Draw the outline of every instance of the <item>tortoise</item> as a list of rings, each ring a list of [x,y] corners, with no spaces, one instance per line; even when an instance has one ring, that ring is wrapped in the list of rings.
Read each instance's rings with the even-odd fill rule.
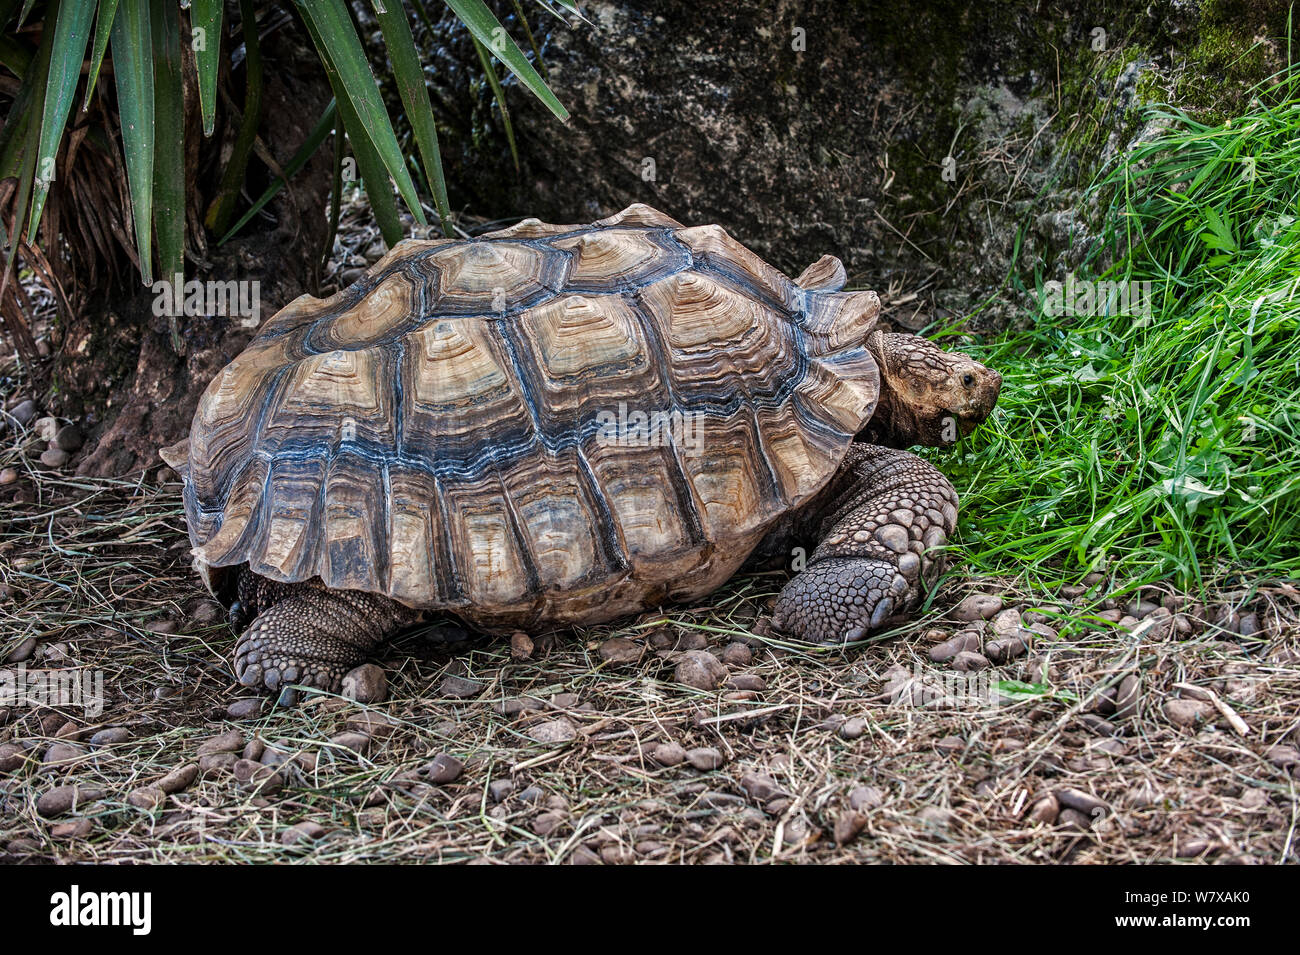
[[[350,287],[325,300],[302,296],[275,314],[202,395],[188,438],[160,453],[182,477],[184,509],[197,570],[243,632],[234,652],[237,679],[296,700],[292,685],[330,690],[395,632],[438,611],[488,633],[598,623],[709,594],[747,563],[805,557],[774,603],[772,625],[791,638],[817,643],[852,641],[917,605],[942,570],[944,546],[957,521],[958,495],[936,468],[903,448],[951,443],[985,419],[997,399],[1001,377],[963,354],[946,353],[922,337],[877,329],[880,298],[872,291],[844,291],[846,269],[825,255],[793,281],[714,225],[689,228],[644,204],[585,226],[553,225],[530,219],[476,239],[402,240]]]

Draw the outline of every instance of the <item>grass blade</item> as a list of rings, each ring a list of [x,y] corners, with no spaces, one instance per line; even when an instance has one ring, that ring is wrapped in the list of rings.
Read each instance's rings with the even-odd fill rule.
[[[138,256],[143,283],[152,286],[152,202],[155,126],[154,82],[151,41],[151,17],[147,0],[121,0],[113,24],[111,39],[122,136]]]
[[[100,0],[98,9],[94,40],[82,110],[87,111],[95,88],[118,5],[118,0]]]
[[[196,69],[204,136],[211,136],[214,130],[216,95],[216,87],[219,69],[222,33],[223,0],[192,0],[190,11],[190,22],[195,35]]]
[[[36,173],[33,187],[31,216],[28,228],[29,241],[34,241],[50,186],[55,176],[57,155],[78,81],[92,25],[95,5],[91,0],[64,0],[57,9],[37,151]]]
[[[564,122],[569,118],[569,114],[530,63],[517,45],[482,0],[444,0],[466,26],[477,41],[485,46],[556,116]]]
[[[360,163],[361,151],[359,140],[364,139],[397,185],[398,190],[417,222],[426,224],[416,191],[374,77],[354,27],[342,0],[295,0],[295,4],[315,42],[319,54],[331,78],[339,108]],[[373,178],[367,178],[367,187],[379,185]],[[347,123],[350,116],[356,116],[356,126]]]
[[[179,6],[168,2],[158,4],[152,24],[155,90],[155,116],[160,134],[156,135],[153,177],[154,204],[153,215],[160,270],[165,281],[183,282],[185,229],[186,223],[186,188],[184,162],[184,137],[185,121],[183,97]],[[176,317],[172,314],[169,318],[173,349],[179,354],[184,351]]]
[[[436,126],[421,65],[407,18],[402,5],[391,2],[385,3],[376,1],[373,7],[383,33],[396,85],[417,144],[444,234],[451,237],[450,210],[437,136]]]

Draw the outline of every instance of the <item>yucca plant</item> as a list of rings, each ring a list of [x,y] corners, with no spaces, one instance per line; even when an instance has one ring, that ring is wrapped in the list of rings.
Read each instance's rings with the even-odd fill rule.
[[[22,319],[22,290],[10,281],[16,254],[51,286],[59,286],[49,250],[72,225],[85,233],[90,254],[70,257],[93,271],[95,258],[109,256],[113,240],[124,249],[145,285],[183,273],[186,236],[187,169],[184,143],[186,88],[196,89],[204,137],[213,137],[223,64],[228,72],[236,37],[227,27],[227,13],[238,9],[246,94],[219,187],[203,214],[203,224],[217,242],[226,240],[250,220],[341,124],[382,235],[390,245],[402,236],[398,198],[418,224],[426,224],[414,173],[422,173],[444,231],[450,234],[449,209],[433,113],[408,17],[413,13],[430,22],[423,1],[373,0],[370,11],[382,34],[387,65],[418,151],[418,165],[404,155],[358,29],[357,12],[344,0],[294,0],[292,7],[313,43],[335,95],[311,134],[263,194],[248,209],[239,209],[261,120],[262,66],[257,22],[278,8],[245,0],[227,5],[220,0],[50,0],[0,0],[0,94],[13,96],[0,136],[0,243],[5,259],[0,305],[18,347],[27,359],[31,338]],[[490,57],[495,57],[562,121],[568,115],[527,57],[482,0],[444,0],[481,48],[494,87],[500,94]],[[57,206],[61,189],[83,223],[72,223],[65,208],[50,223],[46,206]],[[98,94],[100,74],[111,71],[116,106]],[[547,10],[578,12],[572,0],[538,0]],[[125,176],[105,175],[100,167],[118,164]],[[125,178],[126,196],[111,184]],[[92,110],[101,112],[99,124],[87,120]]]

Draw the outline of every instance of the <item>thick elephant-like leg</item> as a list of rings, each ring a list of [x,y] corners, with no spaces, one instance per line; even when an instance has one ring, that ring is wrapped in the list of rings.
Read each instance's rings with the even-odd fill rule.
[[[949,481],[929,463],[909,452],[855,443],[845,463],[848,473],[822,525],[823,537],[804,570],[791,579],[778,597],[772,622],[780,632],[811,643],[828,644],[857,640],[892,616],[915,608],[943,569],[943,549],[956,526],[958,498]]]

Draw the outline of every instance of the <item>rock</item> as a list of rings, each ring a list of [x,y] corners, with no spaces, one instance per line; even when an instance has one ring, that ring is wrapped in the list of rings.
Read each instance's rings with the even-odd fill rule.
[[[165,793],[170,794],[180,792],[188,788],[198,777],[201,767],[197,764],[189,763],[174,768],[160,779],[154,785]]]
[[[848,797],[850,806],[855,811],[862,812],[879,807],[883,804],[884,798],[881,790],[873,786],[859,786],[851,790]]]
[[[1165,717],[1173,724],[1182,727],[1191,727],[1210,718],[1215,711],[1212,704],[1199,700],[1173,699],[1167,701],[1164,706]]]
[[[848,740],[854,740],[859,738],[864,734],[867,725],[866,720],[860,717],[855,717],[847,720],[840,725],[838,732],[841,738]]]
[[[43,451],[39,458],[41,464],[47,468],[56,469],[61,468],[67,463],[69,456],[67,452],[54,448]]]
[[[209,775],[214,775],[231,770],[238,757],[235,752],[223,752],[207,754],[199,757],[198,765],[202,773]]]
[[[749,646],[741,642],[732,642],[723,649],[720,660],[727,666],[738,667],[748,666],[752,661],[753,654]]]
[[[354,732],[344,732],[330,738],[330,742],[340,748],[362,755],[368,752],[372,741],[370,735]]]
[[[1114,717],[1118,720],[1128,719],[1136,716],[1139,711],[1141,682],[1139,676],[1131,673],[1127,675],[1121,680],[1116,689],[1114,705]]]
[[[12,467],[0,469],[0,486],[8,485],[14,483],[18,480],[18,472]]]
[[[493,802],[499,803],[503,801],[514,791],[515,785],[510,779],[505,778],[490,781],[488,788],[488,793]]]
[[[53,440],[58,449],[69,454],[74,453],[82,447],[84,439],[80,430],[75,424],[68,424],[58,429]]]
[[[342,695],[346,698],[362,703],[372,704],[383,702],[388,698],[388,687],[386,674],[382,667],[371,663],[367,663],[353,669],[344,676],[342,682]]]
[[[675,668],[675,680],[681,684],[705,691],[715,691],[726,679],[728,674],[725,667],[715,656],[703,651],[688,651],[682,655]]]
[[[686,759],[695,769],[703,771],[715,770],[724,764],[725,760],[721,753],[713,747],[697,747],[686,752]]]
[[[1028,814],[1029,821],[1046,825],[1055,825],[1060,811],[1060,805],[1058,800],[1054,795],[1049,793],[1033,803]]]
[[[132,790],[127,796],[127,803],[136,808],[147,810],[155,809],[164,803],[167,793],[155,786],[146,786]]]
[[[949,661],[962,652],[979,652],[981,645],[981,639],[979,633],[973,630],[966,630],[932,647],[929,651],[929,658],[936,663]]]
[[[6,655],[4,662],[10,664],[14,664],[23,662],[30,658],[36,649],[37,641],[35,637],[28,637],[23,640]]]
[[[1099,819],[1109,811],[1109,807],[1105,802],[1090,794],[1074,788],[1058,788],[1054,794],[1061,806],[1077,810],[1091,819]]]
[[[576,728],[571,721],[566,718],[560,718],[555,720],[544,722],[530,728],[527,733],[535,741],[546,744],[558,744],[571,741],[577,737],[578,733]]]
[[[229,704],[226,711],[228,718],[235,720],[255,719],[261,715],[263,703],[261,699],[249,699],[237,700]]]
[[[87,751],[85,747],[79,744],[58,742],[49,746],[43,759],[43,769],[64,768],[69,764],[76,762],[79,758],[85,755]]]
[[[988,594],[976,593],[967,596],[960,601],[952,611],[951,616],[958,621],[971,622],[991,619],[1001,611],[1003,606],[1003,601],[1000,596]]]
[[[477,696],[483,692],[485,688],[483,684],[464,677],[453,675],[447,675],[441,681],[438,688],[438,695],[455,699],[470,699]]]
[[[614,666],[633,664],[639,661],[643,652],[642,647],[633,641],[625,638],[615,637],[604,641],[599,647],[598,654],[603,661]]]
[[[129,729],[122,727],[109,727],[94,733],[88,741],[91,748],[99,748],[129,741],[132,735]]]
[[[232,729],[220,735],[208,739],[199,745],[197,753],[200,757],[208,755],[223,753],[232,753],[241,751],[245,743],[242,733],[236,729]]]
[[[287,847],[291,847],[317,841],[326,833],[325,827],[315,821],[302,821],[282,831],[280,838],[281,844]]]
[[[24,748],[15,744],[7,742],[0,744],[0,774],[7,774],[19,768],[24,763]]]
[[[512,659],[516,661],[526,661],[532,657],[534,650],[534,643],[531,637],[524,631],[515,631],[510,637],[510,651]]]
[[[36,419],[38,411],[36,403],[29,398],[21,401],[7,413],[20,427],[25,428],[31,425]]]
[[[102,790],[87,788],[76,785],[64,785],[48,790],[37,799],[36,808],[39,815],[48,818],[66,814],[104,797]]]
[[[657,744],[651,752],[651,758],[661,765],[668,767],[679,765],[687,759],[687,754],[684,748],[676,742],[669,741]]]
[[[978,652],[962,651],[952,658],[950,665],[952,669],[963,672],[983,670],[990,665],[990,660]]]
[[[52,826],[49,832],[52,838],[60,840],[69,840],[83,838],[90,835],[94,830],[94,822],[88,818],[82,818],[77,820]]]

